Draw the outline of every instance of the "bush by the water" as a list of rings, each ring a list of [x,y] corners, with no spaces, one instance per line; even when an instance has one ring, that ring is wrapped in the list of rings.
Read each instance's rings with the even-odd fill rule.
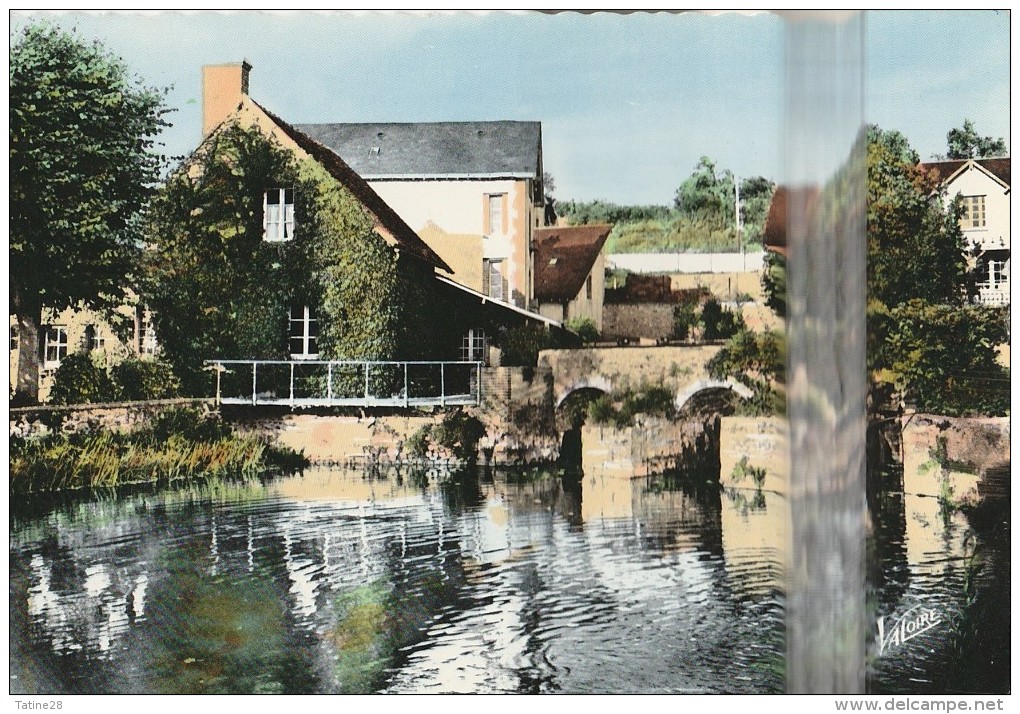
[[[477,456],[479,442],[485,433],[485,426],[480,420],[460,410],[446,413],[441,423],[425,425],[408,438],[406,445],[408,452],[418,458],[425,458],[428,454],[430,445],[438,445],[448,450],[455,458],[468,462],[474,462]]]
[[[94,488],[105,488],[144,483],[160,484],[217,478],[255,478],[269,471],[293,472],[307,465],[305,457],[287,448],[275,446],[260,436],[238,434],[214,417],[202,414],[196,409],[171,409],[134,433],[122,434],[102,430],[73,434],[58,433],[39,437],[10,439],[10,492],[22,494]]]
[[[167,363],[157,360],[126,359],[109,370],[96,363],[89,354],[72,354],[64,358],[54,374],[54,382],[50,395],[50,402],[59,405],[166,399],[178,396],[181,392],[181,383]]]

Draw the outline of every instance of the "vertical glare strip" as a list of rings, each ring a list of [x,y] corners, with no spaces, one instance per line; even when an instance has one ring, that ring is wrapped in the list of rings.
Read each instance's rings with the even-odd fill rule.
[[[868,626],[865,598],[866,495],[865,490],[866,375],[865,368],[865,216],[866,176],[863,100],[864,16],[859,12],[795,12],[786,14],[785,184],[790,188],[787,212],[788,268],[787,374],[790,441],[789,527],[789,559],[787,567],[787,689],[793,693],[859,693],[865,691],[865,648]]]

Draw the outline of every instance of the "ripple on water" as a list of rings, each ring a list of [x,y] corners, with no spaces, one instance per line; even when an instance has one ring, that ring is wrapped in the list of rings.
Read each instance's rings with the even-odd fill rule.
[[[581,516],[583,499],[553,476],[519,484],[500,479],[452,489],[332,470],[249,488],[224,488],[139,496],[20,523],[11,538],[13,607],[21,608],[29,625],[17,645],[33,662],[50,667],[62,691],[397,691],[540,692],[774,691],[781,686],[769,669],[780,655],[781,606],[775,598],[776,550],[747,548],[731,563],[721,537],[720,499],[649,490],[643,481],[611,485],[616,510]],[[112,667],[97,674],[94,663],[105,659]]]

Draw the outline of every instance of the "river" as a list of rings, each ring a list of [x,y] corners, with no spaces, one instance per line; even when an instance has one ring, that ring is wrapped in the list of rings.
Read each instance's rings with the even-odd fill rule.
[[[785,498],[772,491],[710,487],[710,478],[669,479],[565,478],[551,473],[409,474],[313,468],[302,475],[247,485],[221,483],[41,505],[11,515],[11,693],[488,692],[702,692],[781,693],[784,685],[782,575]],[[967,552],[956,516],[933,530],[917,565],[910,565],[907,526],[879,534],[879,611],[893,616],[918,599],[947,613],[958,612]],[[875,663],[872,688],[901,692],[935,682],[952,658],[953,629],[947,624],[892,650]],[[926,654],[941,645],[946,657]]]

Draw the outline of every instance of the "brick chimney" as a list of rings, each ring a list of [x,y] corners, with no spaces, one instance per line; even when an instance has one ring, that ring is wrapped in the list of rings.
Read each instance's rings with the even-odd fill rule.
[[[248,94],[249,76],[252,65],[246,61],[217,65],[207,65],[203,67],[203,138],[207,136],[224,120],[237,109],[242,97]]]

